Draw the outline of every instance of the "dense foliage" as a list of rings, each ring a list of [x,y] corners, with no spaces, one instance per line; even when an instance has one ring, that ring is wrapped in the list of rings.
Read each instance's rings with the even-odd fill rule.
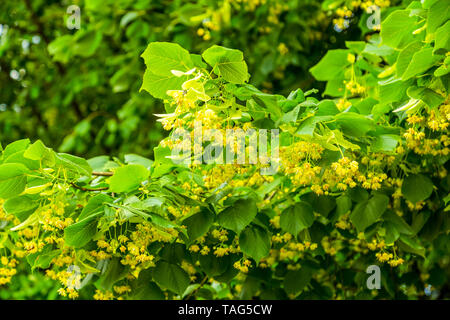
[[[288,92],[295,87],[311,86],[313,80],[307,71],[326,51],[329,46],[344,42],[333,34],[331,19],[327,19],[318,0],[296,1],[217,1],[213,0],[187,1],[112,0],[104,1],[90,0],[68,1],[26,0],[16,1],[6,0],[1,3],[0,22],[1,26],[0,58],[2,89],[0,93],[0,133],[4,143],[27,137],[41,140],[61,151],[84,156],[94,156],[100,154],[122,155],[132,152],[149,157],[162,136],[161,126],[147,126],[155,121],[153,114],[161,110],[161,104],[146,93],[138,93],[145,67],[140,56],[150,41],[169,41],[178,43],[190,51],[199,53],[215,43],[242,49],[248,59],[253,84],[272,90]],[[80,30],[69,30],[65,25],[72,16],[65,10],[70,5],[78,5],[80,9]]]
[[[83,154],[95,144],[102,152],[105,141],[112,141],[111,147],[124,153],[123,157],[99,156],[88,159],[52,150],[59,145],[21,139],[5,145],[0,158],[0,285],[11,286],[4,294],[14,299],[15,277],[30,272],[58,283],[58,295],[69,298],[122,299],[263,299],[448,298],[450,274],[449,178],[448,174],[450,103],[449,94],[450,7],[448,1],[434,0],[413,1],[383,10],[381,28],[366,29],[368,1],[325,1],[322,6],[304,4],[314,12],[295,10],[297,2],[264,1],[201,1],[187,5],[176,1],[151,11],[153,21],[146,10],[130,2],[137,13],[122,15],[116,27],[110,13],[95,9],[96,1],[86,1],[96,28],[49,41],[49,53],[38,57],[67,71],[48,75],[49,90],[36,89],[36,113],[74,111],[73,100],[81,106],[82,117],[57,122],[48,129],[63,132],[79,120],[74,132],[65,137],[64,150]],[[195,141],[184,149],[200,155],[225,142],[226,130],[249,133],[243,141],[261,137],[261,129],[279,129],[279,149],[271,131],[268,148],[279,167],[276,174],[263,174],[267,164],[260,156],[256,164],[174,162],[173,152],[181,141],[177,130],[184,129],[191,134],[201,120],[204,142]],[[353,13],[360,9],[359,25],[366,41],[342,41],[339,48],[328,50],[314,67],[302,44],[310,43],[312,32],[294,33],[301,18],[288,9],[309,17],[333,10],[331,24],[344,36],[358,18]],[[166,132],[153,153],[153,160],[126,152],[147,149],[153,100],[163,102],[157,117]],[[33,124],[28,132],[15,131],[14,117],[7,115],[0,128],[8,139],[50,133]],[[146,20],[170,32],[173,42],[153,41],[136,55],[134,41],[147,42],[156,36]],[[371,265],[381,266],[381,290],[368,290],[366,268]],[[312,78],[299,76],[308,69],[315,80],[326,82],[323,92],[294,88]],[[32,99],[30,85],[1,91],[12,99]],[[113,74],[109,84],[116,94],[111,94],[104,85],[78,77],[108,78],[103,73]],[[112,122],[96,117],[103,112],[120,115],[114,131]],[[69,61],[77,56],[84,61],[90,73],[78,73],[79,65]],[[79,90],[61,100],[61,85],[72,90],[77,82]],[[241,33],[244,26],[257,31],[257,41]],[[113,110],[91,109],[91,101],[101,102]],[[305,23],[312,30],[328,23],[319,18],[316,23]],[[128,115],[140,123],[127,132]],[[47,282],[42,282],[41,294],[56,289]],[[142,80],[138,58],[141,53],[146,67]],[[271,29],[265,31],[252,14],[266,21]],[[274,91],[289,94],[270,94],[264,82],[275,84]],[[373,1],[380,7],[389,7],[389,1]],[[226,44],[234,38],[232,49],[209,42]],[[106,45],[119,42],[125,52]],[[222,135],[208,137],[208,129],[214,129]],[[85,46],[72,45],[85,38]],[[131,98],[120,93],[132,89]],[[316,40],[329,37],[321,31]],[[2,79],[6,86],[19,85]],[[248,157],[256,150],[245,148]],[[94,137],[77,136],[81,131]],[[98,54],[105,58],[88,60]],[[286,72],[278,79],[275,72]]]

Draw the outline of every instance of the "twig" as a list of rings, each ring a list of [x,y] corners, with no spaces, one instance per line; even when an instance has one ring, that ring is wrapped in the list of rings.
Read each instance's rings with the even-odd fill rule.
[[[279,190],[274,190],[274,192],[269,196],[267,200],[270,201],[271,201],[274,196],[277,192]]]
[[[97,176],[113,176],[114,173],[112,172],[92,172],[92,175]]]
[[[199,286],[183,299],[184,300],[188,300],[203,286],[206,282],[208,278],[208,276],[205,276],[199,285]]]

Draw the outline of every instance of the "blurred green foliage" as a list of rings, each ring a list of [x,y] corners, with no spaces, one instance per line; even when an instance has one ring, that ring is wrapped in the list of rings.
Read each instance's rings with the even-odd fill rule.
[[[252,84],[265,87],[269,91],[284,93],[298,87],[307,89],[317,85],[307,70],[319,60],[326,50],[339,45],[353,33],[359,34],[358,28],[340,33],[333,31],[331,16],[321,9],[321,1],[314,0],[294,1],[268,1],[202,0],[197,1],[105,0],[46,1],[42,0],[2,0],[0,7],[0,69],[0,136],[4,144],[24,137],[41,139],[48,145],[60,151],[86,156],[102,154],[121,155],[132,152],[148,156],[163,134],[153,115],[162,109],[161,103],[153,99],[148,93],[139,92],[144,66],[140,55],[150,41],[169,41],[178,43],[193,53],[199,53],[214,43],[242,50],[249,64]],[[67,26],[73,17],[67,9],[72,4],[80,7],[80,30],[70,30]]]
[[[0,287],[0,300],[5,300],[9,299],[20,300],[33,299],[37,300],[50,299],[59,299],[60,295],[57,293],[58,288],[52,280],[45,278],[43,274],[39,272],[31,273],[28,266],[23,265],[18,271],[18,275],[14,277],[8,287]]]

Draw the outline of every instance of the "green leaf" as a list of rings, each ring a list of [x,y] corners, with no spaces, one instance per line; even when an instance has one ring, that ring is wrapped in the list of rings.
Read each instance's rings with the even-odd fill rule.
[[[441,53],[443,54],[449,51],[450,51],[450,21],[447,21],[445,24],[437,29],[436,34],[434,49],[433,53]]]
[[[46,250],[43,252],[39,252],[36,254],[34,254],[27,256],[27,260],[33,270],[37,268],[46,269],[50,266],[52,259],[61,254],[61,250],[56,249],[58,250]]]
[[[55,61],[60,61],[64,63],[67,63],[69,59],[70,59],[72,55],[72,51],[71,50],[73,46],[73,36],[69,34],[55,38],[53,41],[48,44],[47,49],[49,53]]]
[[[172,171],[173,166],[175,165],[173,161],[169,158],[167,157],[171,156],[171,149],[167,147],[163,147],[159,146],[154,148],[154,152],[155,162],[153,163],[152,172],[151,174],[152,178],[157,178]]]
[[[76,223],[69,226],[64,229],[64,236],[66,244],[70,246],[74,246],[76,248],[82,247],[91,241],[91,240],[97,232],[98,217],[103,213],[99,212],[79,221]]]
[[[415,23],[416,19],[414,16],[410,16],[410,10],[395,10],[382,22],[380,35],[382,39],[382,44],[398,49],[404,48],[413,38],[412,32],[414,31],[416,27]]]
[[[67,170],[69,175],[77,176],[91,176],[92,169],[88,163],[85,159],[68,154],[62,153],[58,153],[56,159],[57,157],[57,164],[61,165],[65,169]]]
[[[166,93],[169,90],[180,90],[183,83],[188,80],[187,76],[176,77],[176,76],[172,74],[168,75],[160,75],[152,73],[147,69],[144,74],[141,90],[145,90],[155,97],[155,98],[164,99],[168,97]]]
[[[203,271],[210,277],[216,277],[225,273],[229,267],[230,261],[230,256],[226,255],[222,257],[217,257],[211,253],[207,255],[200,255],[198,259],[199,259],[200,265]]]
[[[350,220],[359,232],[363,231],[369,226],[376,222],[383,214],[387,208],[389,202],[389,198],[385,195],[377,194],[368,200],[358,203],[355,207],[353,211],[350,216]]]
[[[11,214],[16,216],[19,220],[23,221],[37,208],[39,204],[32,196],[26,195],[22,195],[20,196],[11,198],[5,201],[3,208],[7,214]]]
[[[126,154],[124,157],[124,159],[127,164],[138,164],[142,165],[148,169],[152,166],[153,162],[153,161],[144,157],[134,154]]]
[[[416,42],[412,42],[406,46],[403,50],[401,50],[397,58],[396,65],[395,63],[396,73],[396,77],[401,79],[403,75],[406,70],[410,64],[413,56],[417,52],[423,47],[423,44],[418,41],[414,41]]]
[[[336,77],[343,73],[346,67],[350,65],[350,63],[347,59],[348,53],[351,51],[342,49],[328,51],[318,64],[310,69],[311,74],[319,81],[325,81],[332,80]]]
[[[294,124],[297,120],[300,108],[300,106],[296,106],[295,108],[290,111],[285,113],[279,120],[280,125],[281,124],[285,124],[293,122]]]
[[[144,167],[145,166],[135,164],[137,165],[126,165],[122,167],[119,167],[114,170],[114,175],[108,179],[109,186],[109,190],[112,192],[122,193],[123,192],[129,192],[135,190],[139,187],[141,183],[147,179],[149,175],[149,170]]]
[[[335,116],[337,122],[342,129],[345,134],[356,137],[361,137],[365,135],[369,131],[374,129],[375,125],[373,120],[363,115],[357,113],[351,112],[345,112],[339,114]]]
[[[0,165],[0,199],[8,199],[18,195],[24,191],[27,183],[27,178],[25,174],[28,170],[24,165],[16,163],[8,163]]]
[[[276,95],[261,93],[262,92],[256,92],[256,93],[252,95],[252,97],[257,104],[262,107],[267,109],[270,113],[271,114],[271,118],[275,120],[280,119],[278,118],[282,116],[282,110],[279,105],[278,102],[280,98],[280,96]],[[258,120],[260,121],[266,121],[271,119],[263,118]]]
[[[36,211],[30,215],[26,218],[26,220],[10,229],[10,231],[17,231],[22,230],[27,227],[31,225],[35,225],[39,220],[39,215]]]
[[[354,51],[355,53],[360,54],[364,51],[365,48],[367,43],[364,41],[346,41],[345,43],[346,47]]]
[[[12,155],[13,154],[20,151],[25,151],[29,145],[30,144],[30,140],[28,139],[21,139],[23,140],[18,140],[11,143],[7,145],[3,151],[3,156],[5,159]]]
[[[173,228],[177,227],[176,223],[166,219],[162,216],[156,213],[152,212],[154,208],[150,207],[147,207],[146,201],[151,200],[149,199],[141,202],[134,202],[127,206],[108,203],[108,205],[115,208],[119,208],[131,213],[132,214],[140,216],[145,219],[149,219],[155,225],[164,228]]]
[[[332,116],[337,114],[340,112],[333,100],[323,100],[319,102],[318,106],[318,110],[317,110],[315,115],[318,116]]]
[[[165,298],[164,294],[155,282],[152,282],[152,273],[150,269],[140,271],[138,278],[131,283],[132,290],[130,298],[133,300],[164,300]]]
[[[412,238],[405,235],[401,235],[399,240],[398,243],[399,248],[404,251],[416,254],[424,258],[425,258],[425,253],[426,251],[424,247],[419,243],[418,244],[417,238]]]
[[[365,201],[369,199],[369,195],[368,191],[361,187],[360,187],[356,186],[358,187],[352,188],[347,191],[352,201],[357,202],[357,203]]]
[[[337,130],[332,130],[331,132],[330,130],[330,135],[327,135],[327,138],[331,138],[333,142],[333,140],[340,146],[344,147],[345,149],[356,150],[360,149],[360,147],[358,145],[354,144],[349,141],[345,139],[341,131]]]
[[[170,290],[180,295],[184,293],[190,282],[189,276],[182,268],[177,265],[163,261],[159,261],[156,266],[153,272],[153,277],[156,282],[161,286]]]
[[[450,69],[448,65],[444,64],[435,70],[434,75],[436,77],[441,77],[450,73]]]
[[[78,250],[76,256],[76,258],[74,264],[75,265],[79,267],[81,272],[84,273],[99,273],[102,271],[93,266],[98,264],[98,263],[95,258],[91,256],[84,250]]]
[[[411,227],[414,233],[412,234],[415,235],[420,231],[421,231],[424,226],[430,217],[431,215],[429,211],[420,211],[422,212],[417,212],[413,214],[413,219]]]
[[[75,34],[71,48],[72,52],[77,55],[84,57],[88,57],[93,55],[101,43],[102,39],[102,33],[96,30],[91,30],[87,31],[81,30]]]
[[[28,169],[33,170],[37,170],[41,167],[41,163],[38,161],[29,159],[24,157],[24,155],[25,151],[19,151],[17,152],[12,154],[6,158],[4,159],[4,163],[17,163],[25,165]]]
[[[282,212],[280,218],[280,225],[282,230],[287,232],[295,236],[304,229],[309,228],[313,224],[314,220],[314,214],[311,205],[305,202],[299,202],[294,205],[289,207]]]
[[[305,95],[303,91],[299,88],[294,91],[291,92],[286,100],[294,102],[296,104],[301,103],[305,101]]]
[[[421,0],[421,4],[423,8],[424,9],[428,9],[437,2],[442,0]]]
[[[242,231],[239,237],[239,245],[243,253],[253,258],[257,263],[262,259],[260,258],[266,257],[269,253],[271,247],[271,243],[270,234],[264,229],[256,225],[251,225]]]
[[[386,105],[391,102],[402,101],[405,96],[406,96],[406,92],[407,88],[412,84],[412,80],[405,82],[395,78],[394,76],[378,83],[380,92],[379,96],[380,100],[380,104],[381,104],[379,108],[386,109]],[[372,113],[375,113],[377,106],[374,106]],[[388,110],[382,113],[386,113],[392,109],[388,109]]]
[[[190,77],[184,75],[179,77],[172,73],[172,70],[185,72],[191,70],[194,66],[189,52],[177,44],[165,42],[152,42],[148,46],[141,56],[144,60],[147,68],[144,74],[141,90],[145,90],[155,97],[163,99],[167,97],[166,92],[169,90],[177,90],[181,89],[181,85]]]
[[[384,238],[384,239],[387,245],[392,245],[400,236],[400,234],[396,227],[396,225],[389,221],[384,221],[383,223],[384,233],[385,231]]]
[[[403,218],[399,216],[395,213],[391,211],[388,210],[383,216],[384,220],[390,222],[395,226],[399,233],[401,233],[410,236],[414,235],[415,233],[411,226],[408,225]]]
[[[104,204],[106,203],[110,203],[114,200],[111,197],[105,194],[99,194],[95,196],[91,198],[90,198],[87,204],[83,209],[78,218],[80,220],[82,220],[89,217],[94,214],[96,214],[104,211]]]
[[[367,115],[371,114],[372,109],[378,102],[376,99],[369,97],[355,104],[354,107],[358,110],[360,114]]]
[[[431,194],[433,190],[433,184],[431,180],[427,177],[421,174],[412,174],[405,178],[402,184],[402,188],[401,190],[406,199],[413,203],[418,203],[416,202],[422,201],[428,198]]]
[[[164,245],[164,246],[159,253],[159,256],[164,260],[168,262],[178,264],[176,263],[181,263],[184,259],[188,258],[188,255],[186,251],[186,247],[184,244],[178,243],[171,243]]]
[[[401,80],[405,81],[417,75],[421,74],[433,66],[436,62],[440,60],[440,56],[433,55],[433,48],[424,48],[414,53],[410,62],[404,73],[402,75]]]
[[[40,140],[37,140],[37,141],[28,147],[24,153],[23,156],[28,159],[41,161],[42,165],[45,167],[53,167],[55,164],[55,155],[53,151],[45,146]]]
[[[333,118],[331,115],[329,116],[313,116],[308,118],[301,123],[296,133],[298,135],[303,135],[312,136],[316,127],[317,123],[324,121],[332,120]]]
[[[99,156],[87,160],[88,163],[93,170],[94,171],[105,171],[105,168],[109,161],[109,157],[107,156]]]
[[[233,83],[238,84],[242,84],[248,81],[248,69],[241,51],[215,45],[203,52],[202,56],[205,61],[212,67],[215,74],[220,75],[227,81]]]
[[[440,95],[432,90],[428,88],[422,87],[412,87],[408,88],[407,93],[410,98],[422,100],[425,103],[431,108],[435,108],[442,104],[445,100],[445,98]]]
[[[351,210],[352,206],[352,203],[351,198],[345,195],[342,195],[336,199],[336,212],[338,216],[339,217],[347,213]]]
[[[238,199],[232,206],[227,208],[218,214],[218,221],[220,225],[228,229],[232,230],[238,234],[248,225],[250,224],[252,220],[256,217],[257,211],[257,207],[255,201],[251,199]]]
[[[340,97],[344,96],[345,90],[344,79],[345,81],[343,74],[342,74],[331,80],[328,80],[328,81],[326,85],[325,91],[323,94],[328,96],[335,97]]]
[[[442,1],[437,1],[432,5],[428,11],[427,24],[427,35],[434,33],[441,25],[450,19],[450,6],[448,0],[440,0]]]
[[[311,269],[303,266],[300,270],[294,270],[288,271],[284,279],[283,284],[285,290],[288,294],[296,296],[306,287],[312,278],[313,273]]]
[[[107,264],[106,269],[100,278],[100,285],[102,289],[106,290],[111,291],[115,283],[125,278],[128,273],[128,271],[125,266],[120,263],[120,258],[114,258],[107,260]]]
[[[214,220],[214,214],[207,209],[204,209],[199,212],[183,220],[182,224],[187,227],[187,233],[191,242],[203,235],[208,231],[212,224]]]
[[[207,64],[203,62],[202,57],[201,55],[195,54],[190,54],[191,59],[193,62],[195,67],[200,68],[201,68],[205,69],[207,66]]]
[[[312,204],[313,210],[313,211],[318,213],[325,217],[327,217],[331,211],[333,211],[336,206],[336,201],[334,197],[333,196],[325,195],[315,195],[314,193],[310,193],[310,194],[313,198]]]
[[[374,143],[372,145],[372,149],[374,152],[385,151],[394,151],[400,140],[400,137],[396,135],[386,134],[382,135],[376,136]]]
[[[165,42],[152,42],[148,46],[141,56],[144,60],[147,67],[153,74],[162,75],[167,75],[172,74],[171,70],[174,70],[186,72],[193,68],[193,64],[189,52],[178,44]]]

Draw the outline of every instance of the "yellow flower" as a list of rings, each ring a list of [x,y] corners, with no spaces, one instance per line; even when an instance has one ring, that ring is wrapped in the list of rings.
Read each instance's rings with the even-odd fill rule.
[[[218,257],[223,257],[224,255],[228,255],[229,251],[230,251],[229,248],[218,248],[214,251],[214,255],[216,255]]]
[[[205,34],[205,30],[203,28],[199,28],[197,31],[197,35],[201,37]]]
[[[210,251],[210,250],[207,246],[203,246],[200,252],[202,256],[203,255],[208,255]]]
[[[397,259],[394,259],[389,261],[388,263],[393,267],[395,267],[399,265],[403,264],[404,260],[401,258]]]
[[[189,248],[190,251],[192,252],[196,252],[200,251],[200,249],[198,245],[191,245]]]
[[[211,39],[211,35],[210,35],[209,31],[203,36],[203,40],[205,41],[209,41]]]
[[[286,55],[289,51],[289,50],[285,43],[280,43],[277,48],[281,55]]]
[[[9,261],[7,257],[2,256],[0,260],[1,263],[6,266],[6,264],[7,266]]]
[[[64,297],[68,295],[67,294],[64,288],[59,288],[61,289],[57,289],[59,290],[57,291],[60,295]]]
[[[347,61],[351,63],[352,64],[354,63],[356,58],[355,57],[353,54],[349,53],[348,53],[347,57]]]

